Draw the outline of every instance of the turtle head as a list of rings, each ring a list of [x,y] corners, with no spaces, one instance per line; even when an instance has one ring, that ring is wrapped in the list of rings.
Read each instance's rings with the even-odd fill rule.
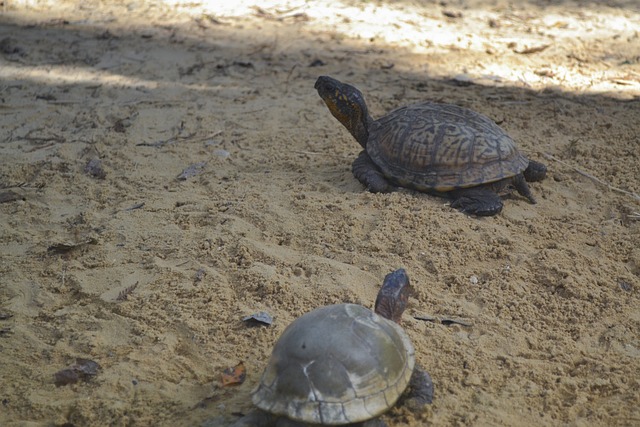
[[[386,275],[382,287],[379,292],[376,299],[374,311],[378,314],[399,324],[403,313],[407,306],[409,297],[411,293],[411,288],[408,275],[404,269],[399,269]]]
[[[360,144],[365,149],[368,137],[368,128],[373,120],[369,114],[364,98],[361,92],[353,86],[346,84],[327,76],[320,76],[317,80],[314,87],[324,101],[334,117],[343,124]]]

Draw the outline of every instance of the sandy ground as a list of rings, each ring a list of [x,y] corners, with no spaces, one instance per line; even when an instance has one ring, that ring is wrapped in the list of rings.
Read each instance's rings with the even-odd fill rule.
[[[250,409],[250,394],[280,333],[295,317],[324,304],[353,301],[370,307],[385,273],[404,266],[417,289],[403,324],[416,347],[418,361],[430,371],[436,387],[435,403],[417,415],[399,407],[384,415],[391,426],[452,425],[640,425],[640,9],[634,0],[622,1],[508,1],[274,2],[167,3],[134,1],[20,2],[4,0],[0,17],[0,276],[0,424],[8,426],[225,426]],[[360,147],[332,117],[312,87],[318,75],[333,75],[362,89],[374,117],[408,103],[434,99],[471,108],[490,116],[512,135],[524,153],[549,165],[549,179],[531,185],[539,204],[533,206],[517,195],[506,198],[503,213],[491,218],[472,218],[450,208],[445,199],[404,191],[376,196],[365,191],[349,170]],[[75,364],[78,357],[99,363],[97,375],[82,375],[78,383],[56,386],[54,374]],[[221,372],[241,361],[247,366],[246,381],[240,386],[221,386]],[[263,310],[275,317],[271,327],[247,327],[242,317]],[[461,319],[465,324],[437,321],[443,318]],[[434,316],[436,321],[419,320],[415,316]]]

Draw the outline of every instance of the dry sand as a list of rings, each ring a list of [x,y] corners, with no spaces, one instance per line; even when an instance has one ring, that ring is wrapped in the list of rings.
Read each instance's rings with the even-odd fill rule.
[[[416,347],[419,362],[429,370],[437,387],[435,403],[417,415],[398,407],[384,416],[391,426],[452,425],[640,425],[640,9],[636,1],[521,1],[517,7],[504,0],[356,2],[294,1],[239,2],[234,6],[145,1],[23,2],[4,0],[0,17],[0,186],[5,198],[0,205],[0,424],[4,426],[224,426],[251,408],[249,396],[281,331],[296,317],[321,305],[349,301],[371,306],[384,274],[398,267],[407,268],[417,292],[403,323]],[[349,171],[360,147],[330,114],[312,87],[318,75],[331,75],[356,85],[364,92],[374,117],[406,104],[433,99],[472,108],[493,118],[515,138],[524,153],[549,165],[549,179],[531,186],[539,204],[532,205],[517,195],[506,198],[504,212],[493,218],[471,218],[448,207],[447,200],[407,191],[381,195],[368,194]],[[87,380],[56,388],[53,374],[74,364],[77,357],[96,361],[102,368]],[[244,384],[221,387],[220,372],[241,361],[248,367]],[[272,327],[246,327],[241,317],[263,310],[275,317]],[[471,326],[417,320],[414,316],[462,319]],[[99,160],[103,171],[86,167]]]

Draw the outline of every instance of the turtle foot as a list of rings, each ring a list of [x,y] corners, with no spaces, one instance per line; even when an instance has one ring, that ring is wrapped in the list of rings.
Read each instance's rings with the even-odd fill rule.
[[[395,188],[389,184],[389,183],[365,151],[362,151],[353,163],[352,168],[353,175],[364,185],[365,185],[370,192],[377,193],[392,192]]]
[[[474,187],[476,188],[456,190],[452,194],[454,199],[451,203],[450,206],[459,210],[464,213],[481,216],[492,216],[498,214],[503,209],[503,203],[498,194],[491,190]]]
[[[530,160],[528,167],[524,170],[523,174],[526,181],[531,182],[536,182],[541,181],[546,178],[547,169],[546,165],[536,161]]]
[[[429,373],[425,371],[422,367],[416,366],[412,375],[409,386],[409,393],[407,396],[407,403],[412,410],[423,408],[424,405],[432,403],[434,394],[434,387],[433,382]]]

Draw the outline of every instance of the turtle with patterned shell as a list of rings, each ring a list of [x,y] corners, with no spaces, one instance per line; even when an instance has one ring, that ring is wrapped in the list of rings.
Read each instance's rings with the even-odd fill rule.
[[[379,416],[390,409],[400,399],[412,409],[417,410],[432,401],[434,390],[430,375],[416,364],[413,345],[399,323],[411,292],[409,279],[404,269],[399,269],[387,275],[376,299],[374,311],[357,304],[339,304],[322,307],[303,315],[288,326],[275,344],[270,360],[258,385],[252,393],[252,401],[258,407],[234,423],[231,427],[293,427],[338,425],[356,427],[382,427],[387,425]]]
[[[451,198],[451,206],[469,214],[484,216],[494,215],[502,211],[503,203],[499,193],[511,186],[532,203],[536,203],[527,183],[543,180],[546,175],[546,165],[529,159],[519,152],[513,139],[491,119],[479,113],[455,105],[429,102],[420,103],[399,108],[376,120],[371,117],[362,94],[357,88],[327,76],[320,76],[314,86],[333,115],[344,125],[364,149],[353,163],[352,170],[355,177],[372,192],[389,192],[400,186],[427,193]]]

